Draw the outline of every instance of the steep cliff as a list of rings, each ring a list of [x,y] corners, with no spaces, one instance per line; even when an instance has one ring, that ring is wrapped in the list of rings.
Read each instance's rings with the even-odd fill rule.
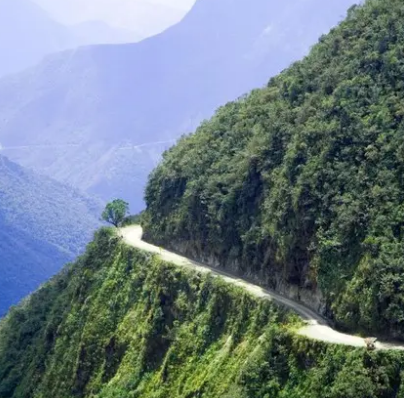
[[[367,352],[363,350],[322,344],[297,337],[293,331],[298,321],[269,302],[261,301],[218,279],[181,270],[148,254],[128,248],[109,230],[101,230],[82,258],[64,270],[7,316],[0,324],[0,398],[92,397],[103,398],[139,397],[146,398],[224,398],[252,398],[273,397],[314,398],[403,397],[400,371],[404,358],[401,352]]]

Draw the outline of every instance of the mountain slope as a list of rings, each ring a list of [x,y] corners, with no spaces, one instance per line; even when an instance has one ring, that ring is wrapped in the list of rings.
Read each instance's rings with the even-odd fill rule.
[[[304,54],[312,43],[338,21],[353,1],[288,0],[280,4],[263,0],[256,1],[253,8],[247,0],[229,0],[223,1],[199,0],[183,21],[160,35],[133,45],[88,47],[50,57],[37,67],[17,76],[0,81],[0,142],[6,155],[17,162],[35,169],[52,177],[108,199],[112,196],[121,196],[130,201],[134,212],[142,207],[143,188],[148,174],[156,164],[162,151],[170,146],[180,135],[193,129],[218,106],[254,87],[264,84],[268,78]]]
[[[99,21],[87,21],[70,26],[63,25],[53,20],[40,6],[29,0],[0,0],[0,52],[2,61],[0,65],[0,77],[10,74],[18,73],[27,68],[32,67],[41,62],[47,55],[70,48],[75,48],[82,45],[137,42],[143,38],[137,32],[109,27],[106,23]]]
[[[185,1],[177,8],[178,0],[169,1],[141,0],[134,1],[126,0],[119,1],[119,8],[114,0],[88,0],[84,3],[80,0],[32,0],[44,8],[57,20],[67,25],[69,25],[95,20],[104,21],[109,25],[117,29],[132,30],[134,29],[144,37],[154,36],[180,21],[195,0]]]
[[[92,20],[68,26],[69,30],[74,34],[80,44],[81,45],[104,44],[133,43],[140,41],[144,36],[135,31],[128,30],[111,27],[103,21]]]
[[[404,8],[399,0],[370,0],[365,6],[351,10],[346,21],[320,41],[308,57],[271,80],[266,88],[252,92],[248,97],[224,106],[191,137],[182,139],[178,145],[166,154],[162,163],[152,175],[146,193],[147,207],[146,227],[148,238],[213,264],[229,267],[306,303],[331,318],[342,327],[404,337],[403,220],[403,109],[404,93],[401,77],[404,72],[402,57],[404,49]]]
[[[403,393],[402,368],[404,358],[401,352],[370,352],[305,340],[293,334],[298,322],[268,301],[261,301],[219,279],[178,269],[143,252],[128,248],[116,239],[110,230],[101,230],[82,258],[65,269],[19,307],[14,309],[0,324],[0,396],[4,398],[86,397],[103,398],[133,397],[152,398],[160,397],[181,398],[260,398],[264,397],[285,398],[352,398],[365,397],[380,398],[401,397]]]
[[[0,280],[0,315],[3,315],[11,304],[15,304],[23,297],[37,288],[40,284],[53,275],[67,262],[75,258],[83,249],[85,245],[90,239],[95,228],[99,225],[100,203],[82,195],[74,190],[48,178],[36,175],[28,171],[0,156],[0,272],[2,276]]]
[[[1,56],[0,71],[0,77],[10,73],[15,73],[32,66],[41,61],[44,56],[50,53],[71,47],[75,45],[76,41],[67,28],[52,20],[41,8],[27,0],[0,0],[0,52]]]

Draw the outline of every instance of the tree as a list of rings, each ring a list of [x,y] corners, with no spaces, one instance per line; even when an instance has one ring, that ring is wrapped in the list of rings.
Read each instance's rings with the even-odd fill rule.
[[[105,209],[102,214],[102,220],[106,221],[106,222],[111,224],[118,228],[122,223],[124,219],[129,212],[129,204],[121,199],[116,199],[106,205]]]

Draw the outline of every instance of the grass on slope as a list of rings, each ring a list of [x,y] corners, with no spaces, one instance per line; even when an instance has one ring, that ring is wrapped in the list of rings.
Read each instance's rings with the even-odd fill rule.
[[[121,243],[110,229],[102,229],[89,246],[85,255],[74,264],[67,267],[21,306],[14,309],[0,324],[0,398],[92,397],[103,398],[141,397],[146,398],[267,398],[272,397],[305,398],[343,398],[404,397],[400,370],[404,360],[403,354],[395,352],[369,352],[308,341],[293,335],[295,321],[286,313],[277,309],[273,304],[252,297],[241,290],[209,275],[201,275],[172,266],[147,253],[130,248]]]

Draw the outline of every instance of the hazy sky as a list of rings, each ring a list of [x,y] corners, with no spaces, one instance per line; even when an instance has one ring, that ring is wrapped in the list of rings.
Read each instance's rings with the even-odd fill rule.
[[[56,19],[66,24],[71,24],[91,20],[102,20],[113,26],[128,29],[135,30],[147,35],[156,33],[177,22],[186,14],[195,2],[195,0],[32,0],[47,10]]]

